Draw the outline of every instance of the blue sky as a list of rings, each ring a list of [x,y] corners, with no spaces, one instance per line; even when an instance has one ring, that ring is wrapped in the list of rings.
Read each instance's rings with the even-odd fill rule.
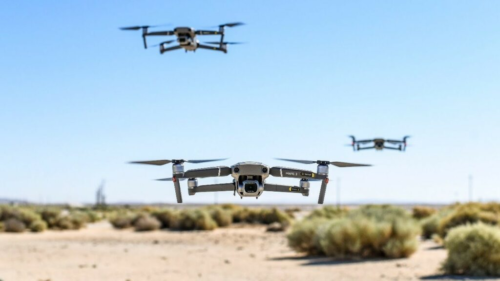
[[[342,202],[449,202],[468,199],[468,174],[474,175],[474,200],[500,200],[500,174],[497,170],[500,134],[500,1],[244,1],[43,1],[5,1],[0,4],[0,128],[3,133],[0,139],[0,196],[46,202],[93,202],[95,189],[106,178],[106,193],[110,201],[175,202],[172,184],[150,180],[171,175],[171,168],[127,165],[127,161],[172,158],[206,158],[229,157],[221,166],[251,160],[273,165],[285,164],[272,158],[324,159],[374,164],[371,168],[331,169],[331,182],[325,203],[336,202],[335,180],[341,178]],[[232,21],[244,21],[247,25],[227,30],[226,40],[247,42],[242,45],[229,46],[228,54],[200,50],[196,53],[172,52],[160,56],[157,48],[143,49],[139,32],[121,32],[117,27],[141,24],[165,24],[204,28]],[[367,151],[354,153],[347,145],[349,133],[364,138],[378,137],[397,138],[409,134],[411,147],[404,153]],[[229,193],[218,194],[219,202],[252,203],[316,203],[320,185],[315,183],[308,199],[299,195],[264,193],[257,201],[251,197],[241,200]],[[213,202],[213,194],[200,194],[189,198],[184,186],[185,203]],[[294,180],[271,178],[270,182],[292,184]],[[298,164],[298,168],[316,168]],[[200,183],[214,183],[212,178]],[[222,183],[231,178],[218,178]]]

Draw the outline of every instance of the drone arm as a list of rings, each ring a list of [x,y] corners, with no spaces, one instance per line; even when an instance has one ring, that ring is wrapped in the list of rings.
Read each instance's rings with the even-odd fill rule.
[[[298,178],[303,179],[301,178],[310,179],[323,179],[327,177],[326,175],[317,174],[311,171],[295,169],[291,168],[279,167],[272,167],[270,170],[270,175],[277,177]]]
[[[145,36],[168,36],[175,35],[174,31],[158,31],[156,32],[149,32],[142,34]]]
[[[177,50],[183,48],[179,45],[180,46],[175,46],[167,48],[163,48],[165,47],[162,45],[160,45],[160,54],[162,54],[169,51]]]
[[[222,33],[218,31],[204,30],[198,30],[194,32],[196,33],[194,34],[199,35],[218,35],[222,34]]]
[[[235,189],[235,184],[233,183],[223,183],[223,184],[203,185],[195,187],[192,189],[190,189],[190,195],[193,195],[200,192],[217,192],[230,191],[234,191]]]
[[[357,150],[360,150],[373,149],[376,147],[374,146],[370,146],[372,147],[358,147]]]
[[[207,45],[198,44],[198,48],[210,50],[221,51],[225,53],[227,52],[226,48],[224,47],[207,46]]]
[[[306,194],[308,193],[308,190],[297,186],[289,186],[283,185],[271,184],[265,183],[264,186],[264,191],[277,192],[295,193]]]
[[[220,166],[216,167],[213,167],[197,169],[189,170],[181,174],[177,174],[175,177],[179,179],[184,178],[200,178],[213,177],[217,177],[226,176],[231,174],[231,168],[226,166]]]
[[[388,146],[384,146],[384,149],[401,150],[400,148],[392,147]]]

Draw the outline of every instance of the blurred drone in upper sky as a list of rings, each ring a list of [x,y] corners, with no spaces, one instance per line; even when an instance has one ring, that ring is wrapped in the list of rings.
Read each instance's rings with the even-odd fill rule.
[[[373,139],[361,140],[356,140],[354,136],[348,136],[352,139],[352,143],[348,146],[352,146],[354,151],[360,150],[373,149],[378,150],[389,149],[394,150],[405,151],[407,144],[407,139],[411,136],[406,136],[401,140],[396,140],[377,138]]]
[[[156,45],[160,47],[160,53],[181,49],[184,49],[186,52],[191,51],[195,52],[198,48],[217,51],[221,51],[227,54],[227,44],[241,44],[238,42],[224,42],[225,27],[234,27],[244,24],[240,22],[236,22],[234,23],[228,23],[219,25],[219,31],[209,30],[196,30],[190,27],[178,27],[171,31],[157,31],[149,32],[148,29],[156,26],[140,26],[122,27],[121,30],[142,30],[142,35],[144,46],[147,50],[147,42],[146,37],[151,36],[176,36],[178,40],[172,40],[164,41]],[[220,35],[220,41],[205,42],[202,45],[196,38],[197,35]],[[179,45],[166,48],[166,45],[174,42],[177,41]],[[216,46],[204,45],[204,44],[210,44]]]

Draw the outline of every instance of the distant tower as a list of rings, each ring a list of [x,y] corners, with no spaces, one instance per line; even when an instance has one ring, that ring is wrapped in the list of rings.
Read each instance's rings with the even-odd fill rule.
[[[103,180],[97,190],[96,195],[96,202],[95,207],[98,208],[104,207],[106,206],[105,197],[104,193],[105,181]]]

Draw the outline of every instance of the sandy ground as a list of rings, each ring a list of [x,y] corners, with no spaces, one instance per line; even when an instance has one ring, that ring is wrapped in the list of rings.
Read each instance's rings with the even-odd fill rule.
[[[235,226],[210,232],[183,232],[161,231],[138,233],[128,230],[122,231],[114,230],[106,223],[98,223],[79,231],[12,234],[0,234],[0,281],[45,280],[55,281],[70,280],[120,280],[124,281],[153,280],[319,280],[424,280],[463,279],[439,275],[439,266],[446,256],[446,251],[429,242],[423,242],[417,252],[410,259],[358,261],[336,261],[326,258],[309,258],[295,253],[287,247],[285,233],[266,233],[264,227],[256,226]]]

